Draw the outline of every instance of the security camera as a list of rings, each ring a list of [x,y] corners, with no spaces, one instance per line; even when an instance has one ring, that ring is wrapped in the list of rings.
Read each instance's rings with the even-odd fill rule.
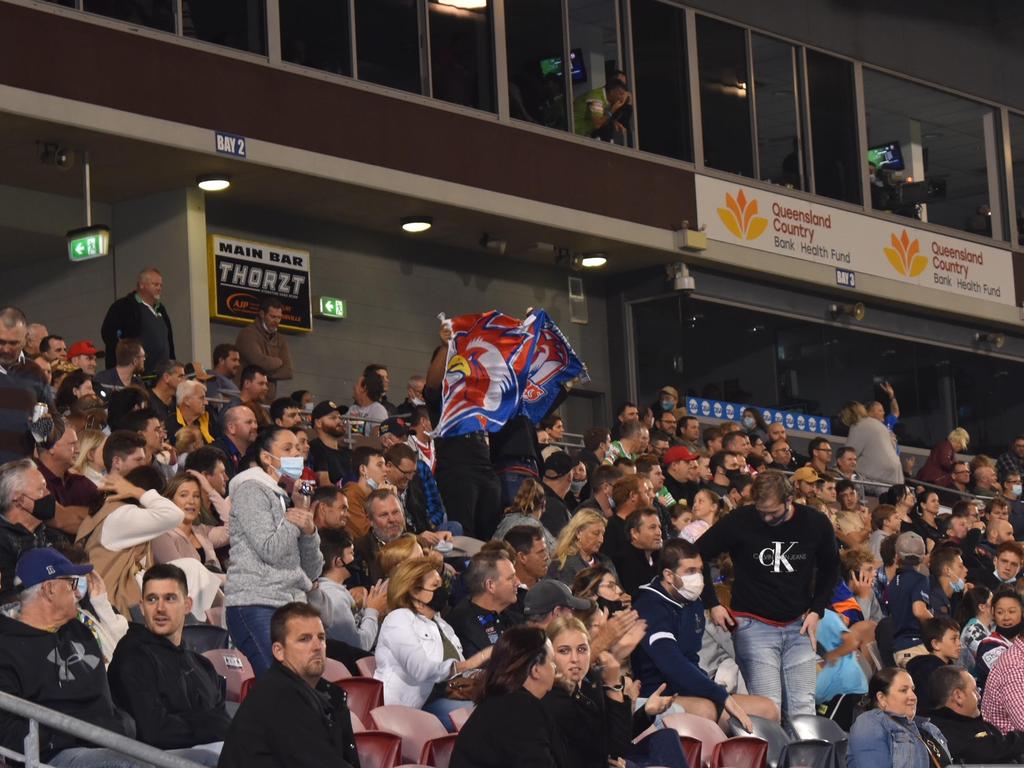
[[[696,288],[695,280],[684,263],[680,262],[666,266],[666,270],[668,277],[672,282],[673,290],[688,293],[693,293]]]
[[[62,145],[55,143],[44,143],[42,147],[41,157],[41,161],[45,164],[54,166],[63,170],[68,170],[74,165],[75,159],[75,154],[74,150]]]

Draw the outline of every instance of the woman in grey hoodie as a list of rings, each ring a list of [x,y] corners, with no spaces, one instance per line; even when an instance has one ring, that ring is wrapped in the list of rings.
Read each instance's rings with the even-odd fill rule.
[[[248,658],[257,677],[270,668],[273,661],[270,636],[270,619],[275,609],[292,601],[304,602],[323,568],[319,536],[304,497],[297,493],[291,499],[279,484],[283,476],[298,479],[302,472],[303,462],[294,432],[273,426],[259,434],[255,447],[256,465],[231,479],[229,489],[232,502],[231,555],[225,587],[227,627],[236,645]]]

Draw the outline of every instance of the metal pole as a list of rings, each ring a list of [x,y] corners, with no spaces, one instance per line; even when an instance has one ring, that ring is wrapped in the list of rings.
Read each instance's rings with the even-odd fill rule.
[[[86,226],[92,226],[91,193],[91,182],[90,161],[88,151],[83,151],[84,196],[85,204]]]
[[[37,720],[33,719],[29,719],[29,729],[24,741],[25,768],[37,768],[39,764],[39,725]]]

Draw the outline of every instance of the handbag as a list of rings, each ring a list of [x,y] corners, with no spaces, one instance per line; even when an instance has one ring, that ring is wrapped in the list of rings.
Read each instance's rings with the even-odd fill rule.
[[[473,700],[478,686],[481,680],[480,674],[480,670],[470,670],[466,672],[456,675],[447,680],[446,692],[445,697],[449,699],[461,701],[469,701]]]

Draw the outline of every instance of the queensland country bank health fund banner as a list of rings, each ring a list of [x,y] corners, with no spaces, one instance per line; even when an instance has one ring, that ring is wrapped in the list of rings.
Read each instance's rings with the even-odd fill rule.
[[[1011,306],[1016,305],[1011,252],[807,201],[699,175],[696,185],[699,219],[709,238],[837,268],[837,284],[841,271],[867,274],[967,297]]]
[[[211,278],[210,295],[212,318],[237,323],[247,323],[255,320],[261,300],[268,297],[279,298],[284,306],[281,328],[294,331],[308,332],[312,330],[310,271],[310,256],[308,251],[275,244],[250,241],[211,233],[208,239]]]

